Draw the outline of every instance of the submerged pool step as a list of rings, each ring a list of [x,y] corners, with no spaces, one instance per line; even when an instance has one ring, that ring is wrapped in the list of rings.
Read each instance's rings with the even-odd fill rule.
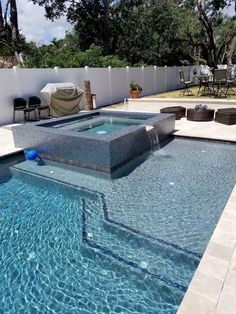
[[[186,291],[188,285],[199,261],[167,247],[159,245],[141,237],[138,237],[133,234],[129,233],[125,230],[120,229],[109,223],[104,221],[100,209],[96,209],[92,203],[87,201],[84,198],[83,203],[82,217],[83,227],[83,243],[90,248],[92,248],[102,254],[114,259],[118,262],[123,264],[130,268],[148,275],[153,279],[159,280],[169,286],[176,288],[182,292]]]
[[[174,243],[167,241],[156,236],[153,236],[140,231],[133,228],[120,222],[118,222],[114,220],[109,217],[108,212],[104,198],[104,194],[101,194],[104,216],[104,220],[115,227],[125,231],[129,234],[131,233],[137,237],[142,237],[140,238],[146,239],[157,244],[162,245],[183,254],[196,260],[197,260],[199,263],[202,257],[202,254],[193,251],[186,248],[184,248]]]
[[[82,192],[81,196],[83,200],[82,220],[83,224],[82,229],[82,240],[86,247],[94,250],[99,253],[104,255],[125,266],[149,276],[152,279],[158,280],[167,285],[178,289],[179,291],[184,292],[196,268],[198,261],[190,256],[177,251],[175,246],[163,245],[162,240],[158,243],[154,243],[149,239],[135,233],[135,230],[131,231],[127,225],[123,229],[120,224],[109,221],[104,195],[95,191],[84,189],[67,182],[63,182],[62,178],[53,178],[46,173],[35,173],[19,169],[15,169],[14,173],[18,173],[22,177],[23,174],[30,176],[49,180],[57,183],[62,184]]]

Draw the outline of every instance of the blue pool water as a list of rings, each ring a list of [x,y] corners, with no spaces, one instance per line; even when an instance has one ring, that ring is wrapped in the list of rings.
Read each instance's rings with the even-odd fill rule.
[[[88,117],[73,121],[53,125],[53,128],[57,128],[62,129],[68,131],[82,132],[88,134],[100,136],[112,133],[128,127],[134,125],[139,125],[144,123],[145,119],[130,118],[126,117],[106,116],[98,116],[94,116]]]
[[[83,131],[78,130],[80,131],[78,132],[83,132],[88,134],[99,135],[104,135],[112,133],[116,131],[118,131],[125,128],[126,127],[130,125],[124,123],[120,123],[116,122],[117,123],[104,123],[100,125],[96,126],[92,126],[92,127],[87,129]]]
[[[236,171],[236,147],[231,145],[183,140],[178,139],[172,142],[160,150],[150,155],[148,159],[127,176],[116,180],[108,180],[74,172],[49,165],[38,167],[36,163],[27,161],[16,165],[11,178],[2,172],[2,182],[0,186],[0,233],[1,237],[0,258],[1,265],[0,272],[0,313],[176,313],[185,291],[191,279],[233,187],[235,183]]]

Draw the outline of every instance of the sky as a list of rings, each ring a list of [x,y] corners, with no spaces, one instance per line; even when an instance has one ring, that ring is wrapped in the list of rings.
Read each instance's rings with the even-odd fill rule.
[[[27,41],[34,41],[37,45],[48,44],[54,38],[60,39],[64,37],[67,30],[71,30],[72,26],[67,22],[65,18],[61,18],[52,22],[44,17],[44,8],[34,4],[30,1],[26,0],[17,0],[18,16],[19,30],[20,28],[21,33],[25,36]],[[225,11],[231,15],[234,15],[234,6],[232,5],[232,7]],[[5,6],[4,4],[6,0],[2,0],[3,7],[3,11]]]
[[[52,22],[44,17],[44,8],[34,4],[30,1],[24,0],[17,0],[18,16],[18,22],[21,33],[25,36],[27,41],[35,41],[38,45],[47,44],[55,37],[58,39],[65,37],[65,32],[72,29],[72,26],[67,22],[65,18],[61,18]]]

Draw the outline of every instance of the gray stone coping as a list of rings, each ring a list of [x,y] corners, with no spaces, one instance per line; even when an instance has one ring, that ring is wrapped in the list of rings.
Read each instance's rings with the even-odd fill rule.
[[[186,293],[177,313],[180,314],[207,314],[211,313],[220,314],[236,314],[236,185],[235,185],[212,236],[207,247],[200,263],[195,273]]]

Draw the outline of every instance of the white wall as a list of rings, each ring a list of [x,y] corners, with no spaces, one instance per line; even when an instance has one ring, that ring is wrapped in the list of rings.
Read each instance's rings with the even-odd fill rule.
[[[132,80],[139,82],[143,87],[143,96],[176,89],[180,88],[178,69],[179,71],[182,67],[155,67],[146,67],[134,68],[130,67],[122,68],[91,68],[87,67],[83,68],[76,68],[61,69],[57,68],[51,69],[27,69],[15,67],[12,69],[0,69],[0,125],[10,123],[12,123],[12,100],[16,97],[27,97],[31,95],[35,95],[40,97],[40,91],[47,83],[66,82],[71,82],[83,89],[83,80],[90,80],[92,93],[96,93],[97,105],[99,107],[121,101],[125,98],[129,98],[129,85]],[[185,74],[187,80],[191,75],[191,67],[183,67]],[[21,120],[24,116],[18,112],[16,118]]]

